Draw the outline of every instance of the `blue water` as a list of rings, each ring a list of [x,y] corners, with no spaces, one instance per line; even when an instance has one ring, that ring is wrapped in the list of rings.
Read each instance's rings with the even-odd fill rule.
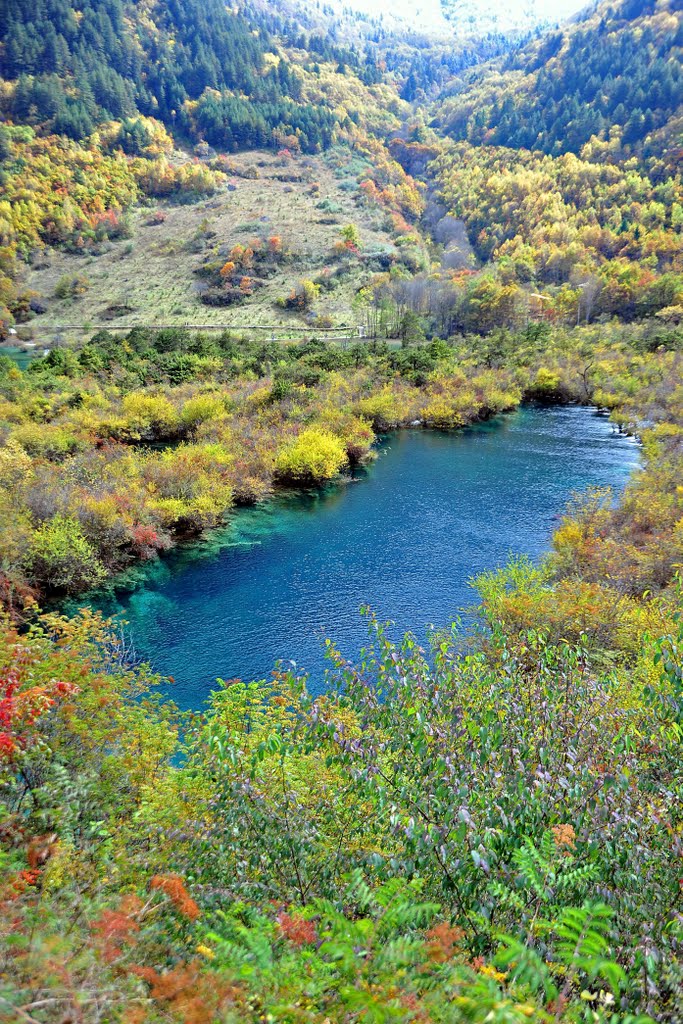
[[[237,511],[230,525],[206,540],[137,571],[137,585],[91,602],[108,614],[123,613],[137,655],[177,681],[171,695],[183,707],[199,707],[217,678],[265,679],[278,659],[291,660],[312,673],[311,688],[319,691],[323,682],[323,639],[329,635],[348,657],[356,655],[367,639],[367,628],[358,607],[367,602],[381,618],[393,620],[396,636],[411,629],[423,640],[427,625],[447,626],[476,597],[467,581],[480,571],[503,564],[511,552],[538,557],[547,549],[556,523],[572,493],[596,485],[620,489],[639,460],[636,442],[614,434],[608,420],[585,408],[527,408],[456,434],[406,430],[382,441],[378,460],[354,482],[331,486],[322,492],[280,495],[263,506]]]

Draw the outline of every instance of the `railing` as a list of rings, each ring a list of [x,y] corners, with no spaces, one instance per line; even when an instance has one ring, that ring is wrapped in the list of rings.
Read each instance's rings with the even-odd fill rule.
[[[116,330],[130,331],[134,329],[155,330],[181,329],[199,331],[227,331],[235,333],[242,333],[248,331],[269,331],[273,333],[280,331],[288,333],[299,333],[344,334],[359,338],[366,338],[366,328],[359,326],[354,328],[344,327],[320,327],[316,326],[302,327],[294,327],[255,325],[204,324],[186,323],[162,324],[158,323],[148,324],[143,323],[119,324],[109,322],[104,324],[65,324],[55,325],[51,327],[40,325],[41,333],[50,334],[57,334],[68,331],[97,332],[101,330],[111,331]]]

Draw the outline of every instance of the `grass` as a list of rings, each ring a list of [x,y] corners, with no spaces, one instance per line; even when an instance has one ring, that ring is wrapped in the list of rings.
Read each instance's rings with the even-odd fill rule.
[[[287,294],[300,279],[311,277],[333,262],[330,252],[343,225],[353,221],[360,230],[364,251],[394,249],[381,212],[359,206],[356,180],[348,176],[353,164],[343,168],[344,178],[330,164],[346,160],[342,151],[332,161],[322,157],[297,158],[285,168],[271,152],[237,154],[235,162],[245,168],[258,164],[260,177],[256,179],[238,177],[230,181],[236,188],[190,204],[157,202],[133,211],[134,238],[105,243],[98,253],[76,255],[52,250],[26,271],[25,284],[41,295],[49,309],[22,329],[22,337],[45,342],[63,324],[127,326],[136,323],[190,323],[219,324],[237,328],[259,325],[302,326],[304,321],[276,306],[276,299]],[[243,305],[231,309],[203,305],[196,292],[197,278],[192,271],[214,247],[229,248],[257,236],[278,234],[296,257]],[[353,303],[356,292],[373,273],[359,262],[336,290],[322,295],[313,312],[329,315],[335,327],[356,325]],[[55,297],[56,284],[65,275],[84,275],[90,283],[83,295],[62,300]],[[150,213],[161,209],[166,216],[164,223],[149,224]],[[280,181],[277,175],[301,175],[302,181]],[[212,236],[197,238],[205,221]]]

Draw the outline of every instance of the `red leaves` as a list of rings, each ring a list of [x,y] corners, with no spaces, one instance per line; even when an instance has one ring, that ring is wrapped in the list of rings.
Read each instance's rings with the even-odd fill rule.
[[[7,879],[6,883],[0,887],[0,917],[5,917],[9,912],[9,905],[17,900],[30,889],[39,888],[42,873],[40,869],[23,869],[12,878]]]
[[[58,836],[54,833],[34,837],[29,843],[27,853],[27,861],[31,869],[37,869],[44,865],[52,855],[55,849]]]
[[[145,906],[135,894],[129,894],[121,900],[117,909],[105,909],[91,927],[93,934],[98,938],[104,959],[108,962],[113,962],[121,956],[125,946],[132,947],[136,942],[136,937],[140,929],[140,922],[149,911],[152,901]],[[196,920],[200,915],[199,907],[188,893],[181,878],[176,875],[154,875],[150,883],[150,888],[166,895],[177,910],[190,921]],[[138,974],[143,969],[136,969]]]
[[[77,693],[79,688],[74,684],[67,682],[61,681],[56,683],[54,688],[56,693],[62,696],[67,695],[73,695]]]
[[[108,962],[112,962],[122,954],[123,945],[132,945],[135,941],[134,935],[139,931],[139,925],[130,914],[119,908],[119,911],[104,910],[99,919],[92,924],[92,932],[101,942],[104,959]]]
[[[136,917],[142,909],[142,902],[134,895],[128,895],[122,899],[117,910],[105,910],[91,926],[92,932],[100,941],[104,959],[108,962],[112,962],[122,955],[124,945],[133,946],[136,941],[136,934],[141,929]]]
[[[131,544],[136,554],[143,559],[147,559],[155,557],[158,551],[166,549],[169,545],[167,539],[160,536],[155,528],[146,524],[136,524],[131,531]]]
[[[427,943],[427,954],[430,960],[436,963],[444,963],[451,959],[459,951],[461,942],[465,934],[461,928],[451,926],[444,921],[435,925],[426,933]]]
[[[198,974],[194,965],[177,967],[162,974],[150,967],[133,967],[131,971],[150,985],[150,995],[154,1000],[173,1002],[186,990],[196,984]]]
[[[94,231],[98,231],[106,237],[112,238],[121,232],[121,220],[120,213],[112,209],[103,212],[94,214],[90,219],[90,225]]]
[[[133,531],[133,537],[136,544],[140,546],[151,546],[157,543],[158,539],[158,535],[156,530],[153,527],[144,525],[137,525]]]
[[[146,219],[145,224],[149,226],[157,226],[163,224],[167,219],[167,215],[164,211],[158,210],[155,211]]]
[[[151,881],[151,887],[162,891],[169,897],[178,911],[190,921],[196,920],[200,915],[200,910],[197,904],[189,895],[180,876],[172,874],[166,875],[155,875]]]
[[[54,681],[41,685],[28,685],[31,681],[31,667],[22,656],[22,649],[18,647],[14,665],[0,679],[0,762],[11,760],[17,752],[25,747],[28,741],[26,730],[35,724],[41,716],[61,698],[77,692],[78,688],[73,684],[62,681]]]
[[[288,939],[294,945],[298,947],[313,944],[317,942],[317,934],[313,922],[307,920],[296,915],[291,916],[283,911],[277,918],[278,924],[284,937]]]
[[[19,686],[18,679],[18,675],[16,671],[11,671],[2,679],[0,679],[0,728],[6,729],[12,722],[15,712],[15,705],[14,698]]]
[[[28,886],[37,886],[41,873],[40,869],[24,869],[19,874],[19,879]]]
[[[239,988],[222,982],[215,976],[201,976],[196,964],[181,965],[164,973],[160,973],[149,967],[134,967],[131,971],[150,985],[150,995],[153,1000],[163,1004],[174,1016],[185,1024],[213,1024],[222,1009],[226,1004],[235,1002],[242,992]]]

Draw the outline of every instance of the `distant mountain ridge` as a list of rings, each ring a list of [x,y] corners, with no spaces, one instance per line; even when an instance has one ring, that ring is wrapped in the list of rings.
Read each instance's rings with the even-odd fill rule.
[[[457,33],[478,34],[485,35],[492,32],[519,34],[558,23],[574,14],[584,6],[580,0],[557,0],[551,5],[539,0],[512,0],[502,5],[499,0],[441,0],[441,6],[444,17],[453,27]]]
[[[504,34],[519,35],[556,23],[577,12],[583,5],[580,0],[557,0],[550,11],[542,0],[512,0],[503,6],[496,0],[398,0],[387,6],[385,0],[328,0],[323,5],[311,0],[303,0],[302,8],[313,13],[330,13],[339,18],[348,17],[351,11],[358,18],[366,18],[373,23],[379,22],[387,29],[402,30],[408,33],[419,32],[439,37],[466,36],[472,38],[483,38],[491,34]]]

